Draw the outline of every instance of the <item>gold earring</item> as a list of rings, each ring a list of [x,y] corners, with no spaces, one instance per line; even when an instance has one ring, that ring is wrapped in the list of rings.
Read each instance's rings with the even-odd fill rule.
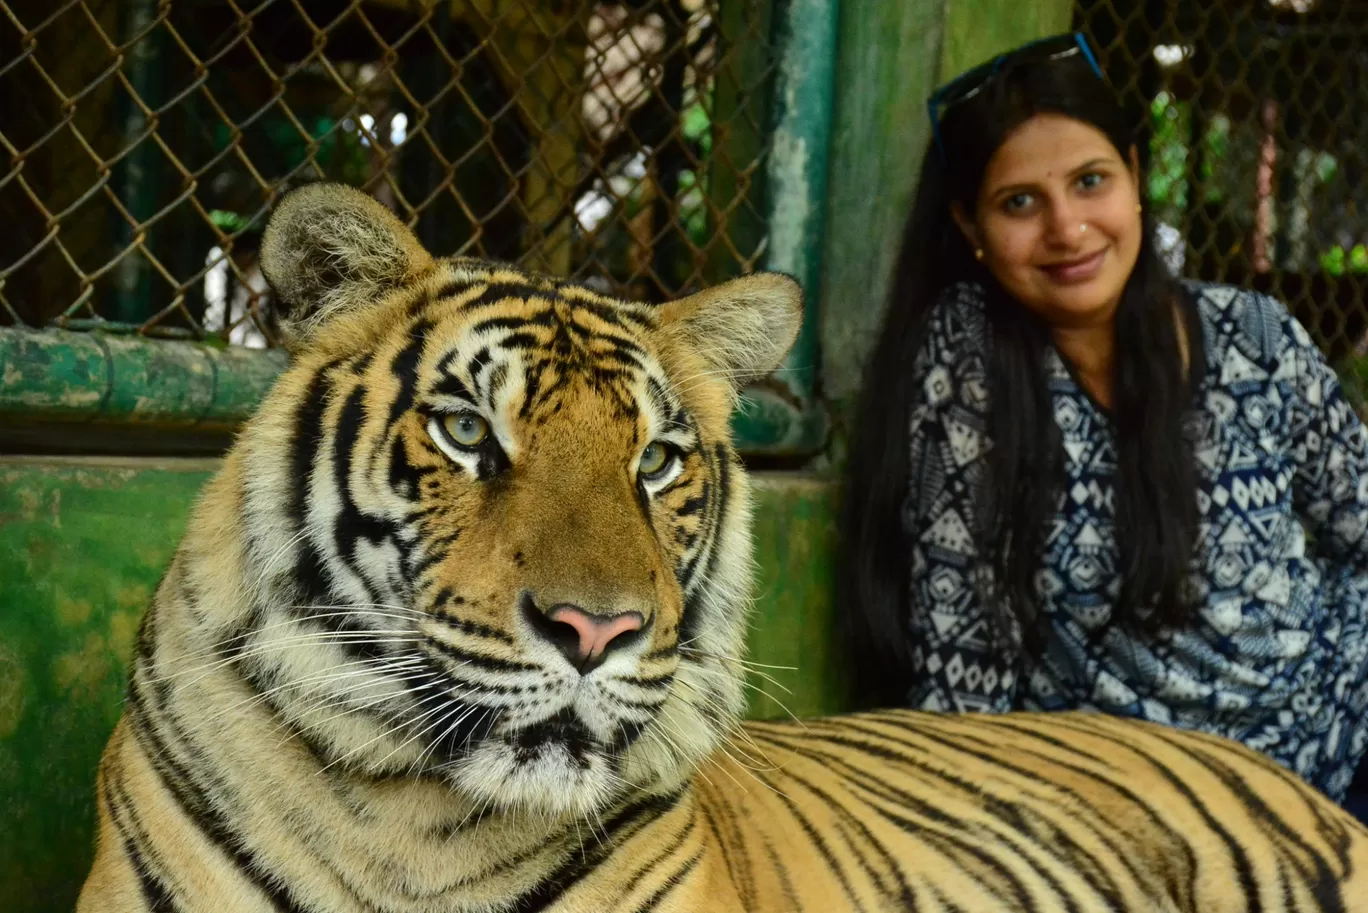
[[[1139,213],[1143,213],[1143,203],[1137,203],[1136,212]]]
[[[975,248],[974,255],[977,260],[982,261],[984,257],[984,250],[981,248]]]

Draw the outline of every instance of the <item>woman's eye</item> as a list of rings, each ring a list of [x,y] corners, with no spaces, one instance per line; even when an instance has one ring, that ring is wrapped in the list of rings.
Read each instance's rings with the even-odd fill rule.
[[[1004,202],[1004,208],[1009,212],[1016,212],[1030,205],[1032,198],[1029,194],[1023,194],[1010,195]]]
[[[1098,173],[1092,172],[1079,177],[1079,185],[1088,190],[1095,189],[1101,185],[1104,180],[1104,176]]]
[[[462,447],[469,448],[475,448],[485,441],[489,434],[489,426],[486,420],[473,412],[461,412],[446,416],[443,420],[444,429],[453,442]]]
[[[659,475],[669,466],[671,458],[670,452],[664,444],[657,442],[651,442],[643,451],[639,461],[638,472],[642,477],[650,477]]]

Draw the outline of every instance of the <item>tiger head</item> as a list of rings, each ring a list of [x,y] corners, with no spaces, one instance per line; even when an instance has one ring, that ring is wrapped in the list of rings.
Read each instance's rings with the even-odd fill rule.
[[[239,662],[258,691],[325,763],[366,775],[441,777],[474,803],[559,814],[592,812],[627,790],[673,789],[724,739],[744,707],[742,660],[753,569],[748,480],[731,446],[729,422],[741,383],[775,370],[796,337],[802,314],[801,289],[785,275],[757,273],[661,306],[615,300],[573,283],[473,259],[435,259],[387,209],[357,190],[317,183],[287,194],[266,226],[261,265],[284,311],[292,361],[234,448],[244,482],[240,516],[253,613],[237,644]]]

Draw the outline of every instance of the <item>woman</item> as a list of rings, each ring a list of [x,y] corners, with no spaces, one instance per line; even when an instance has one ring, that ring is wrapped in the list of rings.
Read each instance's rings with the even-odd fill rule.
[[[1140,196],[1142,144],[1079,34],[1030,45],[962,76],[931,99],[933,131],[906,234],[888,315],[866,383],[867,399],[851,449],[843,535],[845,591],[855,595],[848,622],[863,702],[939,710],[1088,709],[1216,732],[1266,752],[1342,802],[1368,745],[1368,455],[1364,429],[1318,350],[1280,303],[1234,287],[1174,280],[1158,256]]]

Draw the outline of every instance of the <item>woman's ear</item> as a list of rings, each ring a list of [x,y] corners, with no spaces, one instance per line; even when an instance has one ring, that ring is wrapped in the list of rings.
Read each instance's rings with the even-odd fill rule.
[[[953,219],[960,231],[964,236],[971,249],[976,249],[981,247],[976,224],[969,215],[960,201],[952,201],[951,206],[951,212]]]
[[[1137,145],[1132,144],[1129,149],[1128,159],[1132,182],[1138,196],[1141,188],[1141,175],[1138,151]]]

